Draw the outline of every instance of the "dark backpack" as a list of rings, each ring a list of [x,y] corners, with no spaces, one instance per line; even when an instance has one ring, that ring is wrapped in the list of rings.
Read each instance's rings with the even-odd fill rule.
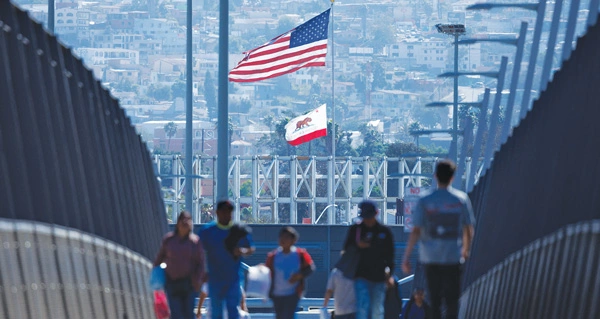
[[[384,304],[384,319],[399,319],[402,312],[402,300],[400,296],[397,282],[395,281],[393,286],[387,289],[386,292]]]

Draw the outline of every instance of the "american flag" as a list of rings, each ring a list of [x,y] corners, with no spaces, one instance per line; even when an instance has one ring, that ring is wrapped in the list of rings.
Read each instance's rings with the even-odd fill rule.
[[[327,52],[327,39],[330,8],[324,12],[295,28],[273,39],[259,47],[249,51],[244,52],[245,56],[229,74],[229,81],[234,82],[251,82],[263,80],[294,72],[302,68],[317,66],[325,66],[325,60]]]

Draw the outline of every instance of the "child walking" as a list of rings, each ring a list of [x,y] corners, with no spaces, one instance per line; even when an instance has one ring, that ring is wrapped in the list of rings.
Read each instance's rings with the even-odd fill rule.
[[[356,303],[354,285],[354,280],[348,278],[344,276],[341,270],[334,268],[331,272],[327,284],[327,288],[324,298],[323,308],[327,308],[329,301],[332,296],[334,297],[334,314],[336,319],[355,319],[356,315]]]
[[[276,319],[288,319],[295,318],[295,313],[300,298],[304,290],[304,279],[310,275],[315,269],[314,263],[308,252],[304,249],[295,246],[299,236],[296,230],[292,227],[283,227],[279,233],[279,247],[267,255],[266,266],[270,269],[272,280],[270,294],[274,307]]]

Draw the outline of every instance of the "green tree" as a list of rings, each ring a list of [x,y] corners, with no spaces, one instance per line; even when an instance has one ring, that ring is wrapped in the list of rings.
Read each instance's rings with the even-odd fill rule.
[[[172,98],[178,98],[176,97],[185,98],[186,96],[186,83],[183,81],[176,81],[171,87],[171,94]]]
[[[370,197],[380,197],[382,196],[382,192],[380,187],[378,186],[374,186],[372,191],[371,192]],[[359,186],[358,188],[353,191],[353,197],[362,197],[364,189],[363,186]]]
[[[351,156],[355,157],[358,156],[358,152],[352,147],[351,143],[352,141],[350,137],[351,137],[352,133],[350,132],[346,132],[344,131],[339,134],[336,145],[336,156]]]
[[[310,90],[310,94],[313,95],[317,95],[317,96],[321,94],[322,90],[321,86],[319,82],[314,82],[311,86]]]
[[[166,3],[162,1],[158,7],[158,8],[157,12],[159,17],[162,18],[166,18],[168,13],[168,11],[166,7]]]
[[[209,118],[217,118],[218,114],[218,108],[217,101],[216,88],[213,77],[208,70],[205,75],[204,90],[204,95],[208,111]]]
[[[389,144],[384,154],[389,157],[401,157],[405,156],[409,154],[427,154],[427,150],[423,147],[419,147],[413,143],[397,142]]]
[[[394,23],[385,25],[384,24],[374,27],[376,28],[372,31],[372,35],[370,38],[369,44],[374,48],[375,52],[381,52],[385,46],[391,44],[395,43],[395,34]]]
[[[230,108],[233,112],[246,113],[246,114],[249,112],[252,105],[249,99],[243,99],[240,101],[231,103],[231,107]]]
[[[416,122],[412,122],[408,127],[408,132],[406,133],[410,134],[414,131],[418,131],[422,129],[422,128],[421,124],[417,121]],[[414,136],[415,142],[417,142],[418,138],[420,137],[416,135]]]
[[[116,91],[121,92],[137,92],[137,86],[132,84],[132,82],[128,80],[121,80],[121,81],[117,83],[112,86]]]
[[[372,89],[385,89],[389,86],[386,80],[385,75],[385,71],[384,69],[379,62],[375,61],[371,62],[373,78]]]
[[[362,77],[366,77],[363,79],[363,83],[357,83],[362,85],[366,88],[366,80],[372,81],[371,86],[371,90],[382,89],[390,87],[385,79],[385,71],[380,62],[376,61],[372,61],[366,63],[361,66],[362,71]],[[368,80],[366,76],[370,76]],[[355,80],[355,85],[357,84]]]
[[[240,185],[240,196],[244,197],[248,197],[252,196],[252,182],[251,180],[247,180]]]
[[[360,156],[372,156],[379,157],[384,155],[386,149],[386,145],[383,141],[382,136],[375,128],[368,126],[365,124],[359,128],[363,141],[362,145],[357,150]]]
[[[285,139],[285,125],[289,122],[290,118],[284,118],[272,122],[272,131],[268,134],[263,135],[257,142],[257,146],[261,147],[265,147],[271,149],[271,155],[277,155],[284,156],[295,155],[291,147]]]
[[[164,129],[165,133],[168,138],[168,142],[167,149],[168,151],[170,148],[170,144],[172,137],[174,137],[176,135],[178,127],[176,126],[178,125],[171,121],[166,124],[165,123]]]
[[[241,209],[240,213],[240,217],[243,222],[246,223],[255,223],[256,221],[252,213],[252,208],[253,207],[249,206]]]
[[[287,16],[284,16],[279,19],[278,24],[277,31],[277,35],[283,34],[285,32],[289,31],[295,27],[296,26],[296,22],[291,18]],[[275,37],[276,35],[272,36]]]
[[[155,84],[151,84],[149,88],[148,87],[147,95],[153,99],[161,101],[170,100],[170,87],[163,85]]]

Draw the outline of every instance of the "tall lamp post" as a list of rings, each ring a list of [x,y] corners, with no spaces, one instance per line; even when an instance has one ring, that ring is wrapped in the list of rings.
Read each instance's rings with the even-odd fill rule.
[[[506,109],[504,122],[502,127],[500,143],[504,142],[508,136],[511,127],[512,115],[516,96],[517,86],[519,78],[526,34],[528,24],[525,22],[521,22],[520,31],[518,37],[514,38],[481,39],[464,39],[459,41],[459,44],[472,44],[480,42],[493,42],[510,45],[515,45],[517,48],[513,65],[512,75],[510,85],[510,90]]]
[[[532,43],[524,87],[524,91],[521,104],[520,115],[521,120],[525,115],[529,108],[532,83],[533,83],[533,76],[535,71],[535,67],[538,55],[541,35],[546,7],[546,0],[540,0],[540,3],[478,3],[467,7],[466,10],[490,10],[494,8],[518,8],[535,11],[537,11],[536,22],[532,39]]]
[[[52,35],[53,33],[54,35],[55,27],[55,1],[53,0],[48,0],[48,29]]]
[[[500,109],[501,96],[503,88],[507,62],[507,57],[502,57],[500,66],[500,70],[497,72],[463,72],[455,73],[449,72],[438,75],[438,77],[454,77],[464,75],[479,75],[484,76],[493,77],[497,78],[497,88],[492,109],[491,120],[490,126],[488,131],[491,136],[496,136],[492,132],[496,132],[496,126],[497,128]],[[484,163],[487,162],[486,158],[490,158],[492,149],[494,148],[490,148],[494,145],[492,138],[488,137],[488,142],[486,145],[486,150],[484,158]]]
[[[457,161],[458,125],[458,75],[454,78],[454,87],[453,110],[452,142],[451,143],[449,153],[449,158],[455,162]],[[439,33],[447,34],[453,36],[454,36],[454,73],[458,74],[458,40],[459,36],[466,33],[466,27],[462,24],[438,24],[435,26]]]
[[[502,83],[501,78],[503,78],[504,69],[501,67],[500,72],[449,72],[438,75],[438,77],[453,77],[475,75],[496,78],[499,80],[499,91],[501,91]],[[434,133],[451,133],[456,132],[456,134],[462,133],[467,142],[469,142],[471,137],[467,127],[463,131],[447,130],[419,130],[411,131],[410,134],[414,136],[427,135]],[[480,113],[486,113],[487,109],[489,90],[486,88],[486,94],[483,101],[473,102],[461,102],[457,104],[469,107],[476,107],[480,108]],[[426,107],[443,107],[455,104],[452,102],[448,102],[441,101],[437,102],[433,102],[426,104]],[[482,131],[482,121],[479,125],[477,138],[475,139],[476,149],[483,136],[478,132]],[[456,178],[455,188],[461,188],[460,178]],[[463,161],[464,157],[461,157],[461,160],[456,163],[460,167],[467,164]],[[473,166],[473,162],[477,163],[477,157],[474,157],[470,166]],[[466,186],[469,187],[468,177]],[[474,154],[480,153],[478,151]]]
[[[192,30],[192,0],[187,0],[186,25],[187,26],[186,33],[186,120],[185,143],[185,209],[192,214],[192,219],[194,222],[198,222],[193,205],[194,199],[192,171],[193,163],[192,131],[193,119],[193,105],[192,101],[193,75],[193,70],[192,66],[193,60],[193,52],[192,47],[193,43]]]

